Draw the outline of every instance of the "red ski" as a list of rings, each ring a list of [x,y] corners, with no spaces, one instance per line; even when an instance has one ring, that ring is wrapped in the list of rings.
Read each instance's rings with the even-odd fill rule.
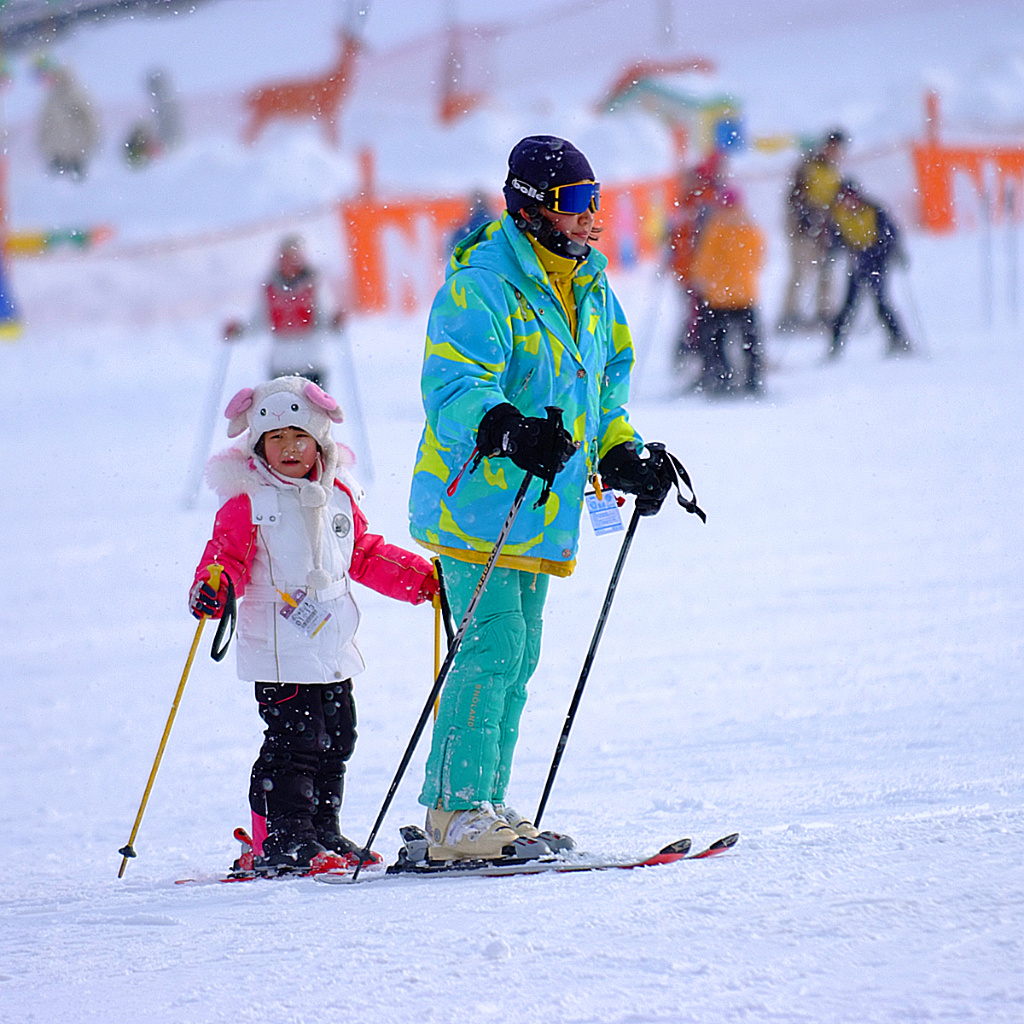
[[[416,857],[420,829],[408,825],[401,830],[406,843],[399,854],[398,860],[387,868],[384,876],[378,871],[368,877],[367,881],[387,876],[498,877],[508,875],[579,872],[618,869],[629,870],[644,867],[664,865],[684,860],[706,859],[723,853],[735,846],[739,839],[739,833],[728,834],[697,853],[691,853],[691,839],[681,839],[664,847],[654,855],[635,860],[601,859],[572,854],[531,859],[436,861]],[[351,873],[332,873],[315,876],[317,880],[337,884],[352,883]],[[365,866],[357,881],[364,879]],[[408,855],[411,848],[414,856]]]

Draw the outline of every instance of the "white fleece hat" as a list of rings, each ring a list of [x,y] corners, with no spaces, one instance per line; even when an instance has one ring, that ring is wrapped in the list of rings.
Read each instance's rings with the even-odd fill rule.
[[[343,421],[343,413],[337,401],[312,382],[297,376],[286,376],[273,379],[254,388],[244,388],[231,399],[224,414],[229,420],[228,437],[236,437],[248,430],[241,446],[248,455],[255,455],[255,446],[264,433],[290,426],[299,428],[310,434],[318,444],[323,461],[318,482],[306,480],[300,487],[299,495],[301,506],[314,511],[326,505],[338,468],[338,448],[331,435],[332,425]],[[321,533],[318,513],[313,513],[317,527],[313,532],[314,560],[315,569],[309,574],[306,584],[314,589],[321,589],[329,584],[331,578],[321,568]]]

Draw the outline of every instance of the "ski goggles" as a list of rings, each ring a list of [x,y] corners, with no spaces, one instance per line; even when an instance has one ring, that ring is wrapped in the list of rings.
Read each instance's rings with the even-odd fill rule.
[[[544,205],[553,212],[561,214],[580,214],[586,211],[597,212],[600,206],[600,184],[592,181],[585,181],[565,185],[555,186],[549,190]]]
[[[586,211],[597,212],[600,206],[600,184],[593,181],[585,181],[557,186],[544,190],[539,189],[511,175],[507,182],[509,187],[522,193],[553,212],[561,214],[581,214]]]

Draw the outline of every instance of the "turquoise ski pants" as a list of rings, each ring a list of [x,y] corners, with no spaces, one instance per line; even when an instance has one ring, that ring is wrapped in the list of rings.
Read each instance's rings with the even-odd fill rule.
[[[494,568],[443,687],[419,803],[432,808],[440,801],[445,810],[468,809],[485,801],[504,804],[521,714],[527,699],[527,683],[539,662],[543,612],[549,576],[505,568]],[[482,566],[441,556],[442,570],[454,620],[459,624],[483,571]]]

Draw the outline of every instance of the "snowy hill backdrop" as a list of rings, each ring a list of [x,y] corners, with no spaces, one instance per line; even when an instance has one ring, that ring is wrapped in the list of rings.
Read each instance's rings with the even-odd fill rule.
[[[20,339],[0,345],[0,394],[9,472],[1,495],[7,599],[0,614],[5,699],[0,704],[0,828],[9,856],[0,906],[0,1022],[472,1021],[543,1017],[571,1023],[1019,1021],[1024,1014],[1024,712],[1022,708],[1024,330],[1016,314],[1019,226],[933,237],[918,233],[907,141],[922,131],[922,90],[940,89],[949,136],[1024,143],[1024,13],[1018,3],[862,0],[858,3],[630,0],[453,4],[376,0],[361,21],[367,48],[334,150],[314,126],[273,126],[251,149],[240,142],[243,92],[264,81],[314,73],[330,64],[348,5],[326,0],[211,0],[190,13],[112,20],[65,35],[46,52],[75,71],[103,121],[104,143],[84,183],[48,176],[32,144],[42,92],[31,49],[11,54],[5,94],[8,226],[18,232],[111,226],[106,244],[10,261],[8,280],[25,322]],[[609,183],[672,171],[668,133],[643,113],[599,114],[594,105],[631,61],[689,54],[715,62],[714,86],[740,99],[750,136],[810,135],[840,123],[854,136],[847,169],[893,208],[906,229],[911,268],[895,273],[894,298],[920,349],[916,359],[883,360],[884,337],[865,312],[841,362],[822,366],[823,338],[768,335],[768,394],[759,402],[711,403],[683,392],[669,362],[679,310],[671,285],[648,263],[613,278],[641,348],[631,417],[646,437],[665,441],[690,469],[708,524],[669,509],[641,524],[545,818],[597,854],[628,855],[691,834],[697,844],[740,830],[734,855],[645,872],[491,880],[405,880],[330,887],[307,881],[180,887],[175,878],[214,876],[237,855],[231,829],[247,822],[246,781],[261,735],[250,687],[200,649],[125,877],[115,876],[196,625],[185,608],[189,582],[217,507],[212,494],[184,503],[192,458],[227,442],[202,425],[226,318],[247,313],[280,233],[301,230],[337,297],[346,295],[347,256],[333,205],[359,187],[359,149],[373,147],[381,193],[497,191],[510,147],[524,134],[548,131],[575,139]],[[360,741],[351,764],[343,824],[354,839],[368,833],[432,680],[432,614],[361,591]],[[422,417],[417,386],[425,311],[354,318],[349,331],[354,380],[336,349],[338,393],[361,398],[375,473],[364,507],[373,528],[405,546],[407,490]],[[535,807],[619,546],[585,533],[578,572],[550,589],[543,656],[523,722],[511,796],[522,811]],[[777,315],[786,266],[781,203],[794,151],[740,154],[733,171],[770,238],[762,301],[766,327]],[[166,69],[183,103],[183,144],[143,170],[127,167],[119,148],[132,121],[146,114],[145,73]],[[437,84],[446,52],[445,12],[461,25],[467,83],[488,99],[450,128],[436,124]],[[420,821],[421,748],[386,820],[378,848],[393,858],[400,824]],[[264,342],[254,338],[234,351],[220,403],[263,374]],[[965,190],[965,220],[981,224]]]

